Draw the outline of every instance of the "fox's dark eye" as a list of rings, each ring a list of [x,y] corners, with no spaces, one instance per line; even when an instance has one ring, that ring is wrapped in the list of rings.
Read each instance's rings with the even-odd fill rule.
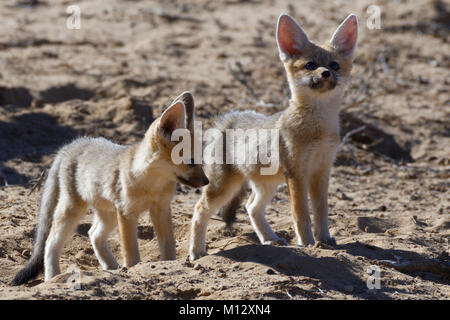
[[[338,63],[334,61],[330,63],[329,66],[329,67],[335,71],[339,70],[340,67]]]
[[[309,70],[315,70],[317,67],[316,63],[312,62],[308,62],[305,66],[306,69]]]

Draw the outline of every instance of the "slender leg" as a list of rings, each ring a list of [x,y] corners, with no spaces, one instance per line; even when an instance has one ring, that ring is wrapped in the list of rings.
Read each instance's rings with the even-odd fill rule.
[[[284,244],[288,244],[285,240],[278,237],[271,228],[264,216],[265,212],[265,207],[272,197],[275,191],[275,186],[269,185],[257,184],[251,181],[252,193],[246,205],[246,208],[249,215],[251,223],[259,239],[262,244],[273,244],[277,243]]]
[[[158,241],[160,252],[160,260],[176,260],[176,255],[175,240],[173,230],[172,219],[170,209],[170,199],[168,203],[152,207],[150,210],[150,214],[153,225]]]
[[[210,217],[221,207],[233,198],[235,192],[239,191],[242,185],[242,180],[237,181],[224,181],[219,188],[211,183],[205,187],[201,197],[196,205],[192,221],[190,246],[189,253],[191,260],[195,260],[205,255],[206,255],[206,238],[207,224]]]
[[[140,262],[140,258],[138,246],[137,229],[139,214],[132,213],[125,215],[119,210],[117,210],[117,218],[119,229],[121,248],[124,264],[126,267],[130,267]]]
[[[94,222],[92,226],[89,231],[89,235],[95,253],[103,270],[108,270],[117,269],[119,265],[111,251],[108,243],[108,239],[111,232],[117,225],[117,218],[114,212],[107,212],[97,211],[94,217]]]
[[[59,260],[64,246],[67,241],[74,231],[76,226],[78,223],[86,213],[87,205],[81,202],[71,203],[63,199],[59,201],[55,209],[52,226],[46,242],[44,259],[45,275],[45,281],[49,280],[60,273],[60,267]]]
[[[316,240],[320,242],[326,243],[332,245],[336,244],[335,239],[330,237],[328,223],[328,192],[329,172],[329,168],[323,168],[323,170],[318,171],[314,173],[311,177],[309,190],[310,194],[312,207],[314,222],[314,235]]]
[[[206,255],[206,235],[208,220],[220,207],[227,202],[222,198],[210,199],[203,193],[196,205],[192,221],[191,232],[191,236],[189,254],[192,261]]]
[[[252,191],[245,205],[246,208],[249,207],[254,200],[255,196],[255,193]]]
[[[296,231],[298,239],[298,244],[303,246],[314,245],[314,238],[311,229],[311,222],[309,214],[307,196],[307,190],[306,179],[303,177],[300,178],[288,177],[287,182],[288,185],[291,203],[291,208]]]

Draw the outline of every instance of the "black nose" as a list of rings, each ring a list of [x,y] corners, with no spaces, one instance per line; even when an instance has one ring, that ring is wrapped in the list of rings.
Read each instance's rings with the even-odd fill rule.
[[[206,185],[210,184],[209,183],[209,179],[205,177],[203,180],[203,184]]]
[[[322,75],[323,78],[329,78],[331,74],[330,73],[328,70],[324,70],[326,71],[323,71],[321,75]]]

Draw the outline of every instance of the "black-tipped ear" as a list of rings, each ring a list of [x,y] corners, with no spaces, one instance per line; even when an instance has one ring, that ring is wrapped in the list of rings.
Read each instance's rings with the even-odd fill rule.
[[[165,110],[160,119],[158,126],[158,133],[166,139],[171,140],[172,133],[177,129],[186,129],[186,117],[185,106],[182,101],[176,101],[169,107]]]
[[[185,106],[186,116],[186,122],[187,126],[189,126],[193,125],[194,117],[194,100],[193,96],[189,91],[185,91],[179,96],[174,100],[176,101],[178,100],[183,102]]]
[[[290,58],[301,55],[306,47],[308,46],[309,40],[306,34],[293,18],[286,14],[281,14],[278,20],[276,35],[278,47],[280,54],[280,58],[283,62],[288,58]]]
[[[356,15],[352,14],[345,19],[337,29],[333,35],[330,41],[331,45],[342,55],[346,57],[353,57],[356,46],[358,30],[358,23]]]

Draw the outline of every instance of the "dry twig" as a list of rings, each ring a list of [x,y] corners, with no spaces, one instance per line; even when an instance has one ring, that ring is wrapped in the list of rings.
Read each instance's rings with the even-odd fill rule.
[[[427,272],[442,275],[448,277],[450,276],[450,262],[441,261],[433,259],[434,260],[417,261],[397,262],[390,260],[382,260],[378,262],[382,265],[393,268],[403,273],[408,273]]]
[[[238,236],[234,238],[233,238],[226,242],[223,246],[219,247],[216,247],[217,250],[217,248],[222,251],[223,250],[230,244],[235,242],[239,242],[239,239],[244,240],[245,240],[250,243],[251,243],[248,239],[242,236]]]
[[[42,183],[45,179],[47,171],[45,170],[44,169],[39,178],[32,181],[32,182],[36,181],[35,182],[32,188],[28,194],[28,196],[29,196],[33,193],[36,188],[39,190],[41,189]]]
[[[340,147],[343,147],[348,141],[351,136],[362,131],[366,129],[366,126],[364,125],[356,129],[350,131],[346,133],[341,142]]]

